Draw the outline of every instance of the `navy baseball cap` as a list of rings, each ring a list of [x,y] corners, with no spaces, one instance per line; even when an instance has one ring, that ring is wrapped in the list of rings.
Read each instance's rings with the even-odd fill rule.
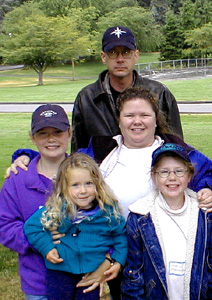
[[[164,156],[168,153],[173,153],[175,154],[186,161],[190,163],[191,162],[189,157],[188,152],[186,148],[176,144],[168,143],[166,144],[165,144],[155,150],[152,155],[152,167],[156,164],[159,159],[160,158]]]
[[[63,108],[61,106],[52,104],[46,104],[40,106],[34,111],[32,115],[31,126],[31,131],[32,135],[34,134],[41,129],[45,127],[51,127],[59,129],[62,131],[67,131],[70,126],[69,120],[67,115]]]
[[[118,26],[114,27],[111,27],[106,30],[103,36],[102,41],[102,49],[104,52],[108,52],[109,51],[117,46],[124,46],[132,50],[136,50],[136,43],[134,35],[130,29],[126,27]]]

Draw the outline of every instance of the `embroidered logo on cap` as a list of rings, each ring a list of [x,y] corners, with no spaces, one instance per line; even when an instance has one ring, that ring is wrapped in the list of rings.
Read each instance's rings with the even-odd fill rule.
[[[57,114],[58,113],[52,110],[47,110],[49,111],[45,111],[40,114],[40,116],[42,116],[47,117],[45,118],[51,117]]]
[[[112,34],[116,35],[119,39],[123,33],[126,33],[126,31],[122,31],[118,26],[114,31],[109,34],[114,35]]]

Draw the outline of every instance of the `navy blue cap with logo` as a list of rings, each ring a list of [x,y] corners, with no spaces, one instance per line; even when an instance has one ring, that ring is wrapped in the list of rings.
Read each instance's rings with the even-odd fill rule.
[[[169,153],[173,153],[183,159],[188,162],[191,162],[189,157],[188,152],[186,148],[180,145],[171,143],[168,143],[161,146],[154,151],[152,155],[152,166],[154,166],[158,161],[158,160],[164,156]]]
[[[136,50],[136,43],[134,35],[130,29],[126,27],[118,26],[114,26],[116,27],[111,27],[106,30],[103,36],[102,41],[102,50],[105,52],[107,52],[114,48],[118,46],[124,46],[132,50]]]
[[[31,131],[32,135],[36,133],[38,131],[45,127],[51,127],[56,128],[62,131],[67,131],[70,126],[69,120],[67,115],[63,108],[61,106],[54,104],[46,104],[40,106],[34,111],[32,115],[31,126]]]

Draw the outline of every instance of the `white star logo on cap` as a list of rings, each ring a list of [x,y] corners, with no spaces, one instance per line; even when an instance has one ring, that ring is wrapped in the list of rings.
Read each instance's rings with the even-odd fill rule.
[[[45,118],[51,117],[57,114],[58,113],[52,110],[48,110],[43,112],[39,115],[42,116],[47,117]]]
[[[112,33],[111,31],[111,35],[114,34],[119,38],[120,38],[120,36],[124,33],[126,33],[126,31],[122,31],[118,26]]]

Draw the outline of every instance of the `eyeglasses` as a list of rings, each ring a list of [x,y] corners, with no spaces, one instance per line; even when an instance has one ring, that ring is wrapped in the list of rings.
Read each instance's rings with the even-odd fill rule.
[[[164,169],[160,170],[154,173],[160,174],[158,175],[162,178],[168,178],[172,172],[178,177],[179,177],[179,178],[184,176],[187,171],[188,173],[188,170],[183,169],[179,169],[172,171]]]
[[[135,51],[133,51],[129,49],[130,50],[125,50],[121,51],[111,50],[107,52],[106,53],[110,59],[115,59],[119,56],[120,52],[122,56],[126,59],[131,59],[134,52]]]

